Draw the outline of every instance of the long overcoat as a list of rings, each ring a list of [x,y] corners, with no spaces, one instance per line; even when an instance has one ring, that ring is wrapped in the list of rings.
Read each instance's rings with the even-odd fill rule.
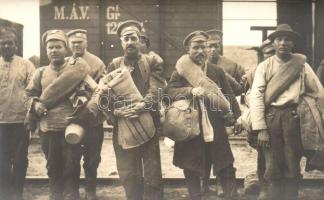
[[[202,137],[202,132],[199,136],[191,140],[183,142],[176,142],[175,145],[173,161],[174,165],[183,169],[188,169],[202,176],[205,174],[207,159],[206,148],[207,146]],[[234,162],[234,159],[225,129],[224,120],[221,113],[217,111],[212,111],[206,103],[206,106],[209,118],[214,130],[214,140],[211,146],[211,154],[214,174],[217,174],[220,170]],[[188,98],[193,98],[191,93],[192,87],[187,80],[179,75],[176,70],[172,75],[167,87],[166,92],[173,99],[175,99],[177,95],[185,96]],[[207,65],[207,71],[206,75],[218,85],[226,96],[230,97],[231,106],[237,107],[238,105],[235,96],[226,79],[223,69],[210,66]],[[239,109],[232,109],[236,112],[235,114],[237,117],[240,113]]]

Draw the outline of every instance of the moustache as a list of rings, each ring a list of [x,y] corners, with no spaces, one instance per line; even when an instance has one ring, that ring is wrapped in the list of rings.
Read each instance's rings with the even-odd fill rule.
[[[198,54],[197,53],[196,58],[204,59],[206,57],[205,54],[204,54],[200,53],[202,54]]]
[[[126,47],[127,49],[130,48],[137,48],[133,45],[131,44]]]

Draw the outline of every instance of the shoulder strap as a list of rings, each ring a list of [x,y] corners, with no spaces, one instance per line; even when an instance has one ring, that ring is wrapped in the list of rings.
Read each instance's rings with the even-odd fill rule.
[[[41,81],[42,79],[45,68],[46,67],[42,67],[39,69],[40,73],[39,80],[39,84],[41,88],[41,90],[43,90],[42,87]]]
[[[279,70],[271,79],[268,83],[266,87],[265,96],[265,106],[267,107],[280,96],[283,92],[287,90],[291,84],[299,78],[303,68],[306,61],[306,57],[304,55],[298,54],[294,54],[292,59],[286,63],[280,66]]]

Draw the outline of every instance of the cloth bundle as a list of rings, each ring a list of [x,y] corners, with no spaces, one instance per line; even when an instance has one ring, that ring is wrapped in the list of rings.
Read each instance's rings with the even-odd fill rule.
[[[298,106],[298,110],[300,118],[300,125],[302,142],[304,150],[324,150],[324,128],[323,124],[324,120],[324,99],[322,98],[316,100],[315,98],[308,96],[301,96],[299,105]]]
[[[61,70],[58,78],[53,81],[49,86],[44,89],[40,97],[39,96],[40,101],[44,104],[47,109],[50,109],[54,107],[64,98],[72,94],[75,89],[84,79],[87,75],[88,67],[89,67],[87,63],[82,59],[76,59],[74,62],[70,63],[71,62],[66,62],[64,69]]]
[[[137,118],[124,118],[120,117],[117,119],[118,129],[118,141],[122,148],[127,149],[133,148],[141,145],[145,143],[151,139],[154,135],[156,131],[154,123],[150,112],[141,112]],[[123,106],[143,101],[143,97],[142,96],[136,87],[134,83],[130,73],[127,68],[123,67],[115,70],[109,73],[106,78],[108,79],[107,85],[111,90],[112,94],[115,98],[114,99],[113,106],[117,108],[121,105]],[[122,99],[119,101],[115,100]]]
[[[163,124],[163,135],[177,142],[183,141],[187,141],[199,136],[200,132],[199,121],[199,114],[198,107],[191,100],[187,99],[182,100],[174,101],[171,106],[168,107],[165,112],[165,120]]]
[[[207,94],[205,95],[208,100],[213,107],[214,109],[216,105],[217,109],[222,111],[225,116],[229,111],[230,113],[230,104],[221,91],[217,84],[206,76],[200,66],[199,66],[192,61],[188,54],[185,54],[187,55],[183,55],[177,62],[176,65],[176,69],[179,74],[183,77],[194,87],[201,87],[205,90]]]
[[[223,94],[218,86],[215,82],[208,78],[202,68],[196,64],[192,61],[188,54],[186,54],[179,59],[176,64],[176,69],[179,74],[183,77],[194,87],[202,87],[206,93],[203,97],[207,99],[198,99],[199,103],[202,113],[201,120],[203,132],[203,137],[205,142],[212,142],[214,139],[214,131],[209,119],[205,105],[205,100],[208,100],[211,108],[217,108],[217,111],[222,111],[224,115],[228,114],[231,110],[230,109],[230,104]]]

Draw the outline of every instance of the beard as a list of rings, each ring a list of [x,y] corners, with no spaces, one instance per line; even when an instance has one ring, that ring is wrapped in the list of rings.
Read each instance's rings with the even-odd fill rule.
[[[192,58],[193,62],[201,66],[205,64],[206,59],[206,55],[202,54],[199,54],[193,57]]]
[[[128,45],[125,49],[125,55],[129,57],[137,56],[139,51],[137,47],[134,45]]]

